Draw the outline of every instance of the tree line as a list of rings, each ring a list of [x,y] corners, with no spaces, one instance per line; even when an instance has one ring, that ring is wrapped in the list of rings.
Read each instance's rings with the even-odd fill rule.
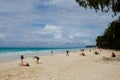
[[[116,21],[112,21],[109,25],[108,28],[107,28],[102,36],[98,36],[96,40],[96,45],[100,48],[114,49],[120,49],[120,20],[114,20]]]
[[[96,41],[96,45],[100,48],[116,49],[120,49],[120,15],[118,18],[118,20],[113,21],[110,23],[108,27],[105,31],[103,35],[97,37]],[[114,14],[114,16],[119,15],[120,12],[120,0],[76,0],[76,1],[79,5],[80,6],[86,8],[84,9],[88,8],[93,9],[97,12],[97,11],[106,12],[112,11]]]

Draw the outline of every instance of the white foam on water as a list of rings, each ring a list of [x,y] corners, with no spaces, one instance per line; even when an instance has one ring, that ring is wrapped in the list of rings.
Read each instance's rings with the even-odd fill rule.
[[[32,50],[22,51],[18,51],[14,52],[16,51],[10,52],[6,52],[0,53],[0,62],[7,62],[15,60],[19,60],[20,59],[20,55],[24,55],[25,58],[29,58],[35,56],[40,56],[51,55],[51,51],[53,51],[53,54],[58,54],[67,52],[65,51],[68,50],[73,51],[77,50],[77,51],[80,49],[53,49],[49,50]]]

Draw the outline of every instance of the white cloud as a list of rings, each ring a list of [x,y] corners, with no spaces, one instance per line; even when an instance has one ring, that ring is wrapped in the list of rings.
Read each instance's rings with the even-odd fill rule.
[[[4,34],[0,34],[0,39],[4,38],[6,36]]]
[[[62,33],[62,30],[60,26],[48,25],[47,24],[44,28],[45,31],[49,32]]]
[[[56,39],[61,39],[62,37],[62,35],[60,34],[55,34],[54,37]]]
[[[23,13],[30,12],[33,6],[31,4],[32,0],[31,1],[31,2],[27,0],[1,0],[0,3],[0,12],[5,13],[16,13],[20,14]]]
[[[96,13],[92,10],[86,10],[82,8],[81,9],[75,1],[76,0],[0,0],[0,42],[1,46],[4,46],[3,42],[6,43],[6,46],[11,45],[11,43],[14,43],[14,45],[18,45],[16,44],[18,43],[24,46],[29,43],[28,47],[29,46],[35,46],[39,44],[41,44],[40,46],[48,45],[57,46],[73,45],[78,46],[81,44],[85,45],[86,44],[95,44],[95,40],[96,36],[101,34],[107,26],[109,22],[116,18],[112,18],[112,14]],[[43,26],[40,25],[43,24]]]

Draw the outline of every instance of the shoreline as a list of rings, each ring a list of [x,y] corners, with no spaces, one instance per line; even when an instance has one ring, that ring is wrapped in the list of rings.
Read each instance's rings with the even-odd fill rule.
[[[0,63],[14,62],[15,61],[20,60],[20,55],[24,55],[26,59],[32,58],[33,56],[37,56],[41,57],[46,56],[50,56],[51,54],[51,50],[47,50],[49,51],[41,51],[29,53],[30,52],[25,53],[25,54],[21,52],[21,54],[19,51],[19,54],[14,54],[14,53],[13,51],[11,55],[3,55],[1,56],[0,54]],[[65,50],[61,50],[53,51],[54,53],[52,54],[56,55],[61,54],[66,54],[67,49]],[[70,53],[78,53],[79,54],[80,53],[80,49],[72,49],[68,51],[72,52]],[[98,50],[96,51],[101,52],[99,51],[100,49],[96,48],[81,48],[81,50],[84,49],[85,51],[88,50],[92,49],[93,50]],[[109,51],[113,52],[111,51],[115,52],[119,52],[120,50],[108,49],[103,49],[101,50]],[[6,58],[5,59],[5,57],[6,57]]]
[[[46,50],[38,51],[40,50],[34,51],[36,50],[31,51],[33,50],[29,51],[31,50],[26,51],[22,51],[14,52],[13,51],[5,53],[0,53],[0,63],[2,63],[16,60],[20,59],[20,55],[24,55],[26,58],[30,58],[34,56],[44,56],[51,55],[51,51],[53,51],[54,54],[59,54],[64,53],[67,51],[65,50],[76,51],[74,50],[79,51],[80,51],[80,48],[75,48],[69,49],[70,48],[66,49],[58,49]]]
[[[113,50],[108,50],[102,49],[102,51],[99,55],[95,55],[94,52],[95,51],[101,52],[100,51],[99,49],[92,50],[90,53],[88,49],[84,51],[85,55],[86,56],[79,55],[79,52],[70,52],[69,56],[66,56],[66,53],[56,54],[55,53],[52,57],[51,55],[43,56],[40,57],[40,64],[36,64],[36,60],[32,58],[25,58],[24,61],[29,63],[30,65],[30,67],[23,66],[25,67],[19,66],[20,61],[19,59],[11,62],[0,63],[0,79],[3,80],[119,80],[120,78],[119,73],[120,75],[120,68],[119,70],[120,64],[120,51],[114,51],[117,57],[113,58],[111,58],[111,54]],[[107,58],[104,58],[105,57]]]

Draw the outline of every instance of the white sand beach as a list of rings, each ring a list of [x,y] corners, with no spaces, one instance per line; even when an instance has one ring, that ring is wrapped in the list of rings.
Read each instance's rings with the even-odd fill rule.
[[[65,56],[67,55],[65,53],[61,54],[57,54],[52,56],[51,55],[45,56],[40,57],[40,64],[36,64],[35,61],[36,60],[32,58],[26,59],[24,59],[24,61],[29,63],[30,65],[30,67],[23,66],[19,66],[20,60],[12,62],[10,62],[0,63],[0,80],[120,80],[120,51],[114,51],[114,53],[118,56],[114,58],[111,58],[111,54],[113,50],[102,50],[102,52],[101,52],[97,49],[90,51],[89,53],[89,50],[84,50],[85,56],[82,56],[78,54],[81,52],[71,52],[69,56]],[[94,51],[98,51],[100,54],[95,56]]]

